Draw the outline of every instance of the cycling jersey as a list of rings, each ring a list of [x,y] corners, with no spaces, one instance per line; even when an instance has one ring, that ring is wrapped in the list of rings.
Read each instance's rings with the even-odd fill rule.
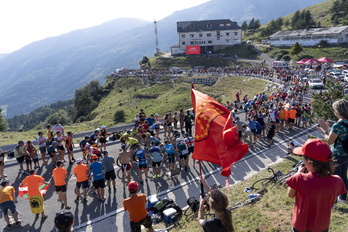
[[[165,151],[169,154],[174,154],[175,149],[173,145],[172,144],[168,144],[164,146]]]
[[[162,155],[161,155],[159,147],[155,146],[152,146],[149,150],[151,157],[153,162],[158,162],[162,161]]]
[[[146,164],[147,164],[146,160],[145,151],[142,149],[138,149],[137,151],[136,149],[135,156],[138,157],[139,163],[138,163],[139,165]]]

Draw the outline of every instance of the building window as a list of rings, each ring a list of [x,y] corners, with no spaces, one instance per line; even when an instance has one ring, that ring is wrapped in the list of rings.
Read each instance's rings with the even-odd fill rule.
[[[207,37],[211,37],[212,34],[211,33],[207,33]]]
[[[194,34],[190,34],[190,38],[194,38]]]
[[[212,27],[212,23],[208,22],[207,25],[207,27]]]
[[[238,35],[238,32],[234,32],[234,35]]]
[[[184,33],[183,35],[181,35],[182,38],[186,38],[185,37]]]
[[[225,26],[224,25],[223,23],[218,25],[221,27]]]
[[[208,41],[208,44],[212,44],[212,41]]]
[[[203,34],[199,34],[199,37],[203,37]]]
[[[231,23],[227,23],[226,26],[231,26]]]
[[[194,41],[191,41],[190,44],[193,45],[194,45]]]
[[[230,33],[228,32],[227,31],[226,36],[230,36]]]
[[[185,45],[187,43],[183,42],[182,41],[182,45]]]

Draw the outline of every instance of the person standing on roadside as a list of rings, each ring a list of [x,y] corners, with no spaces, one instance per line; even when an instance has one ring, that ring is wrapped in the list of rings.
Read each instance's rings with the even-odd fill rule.
[[[5,161],[4,163],[5,159],[5,155],[1,148],[0,149],[0,180],[4,180],[6,178],[4,177],[8,177],[4,174],[4,170],[5,164],[4,166]]]
[[[73,172],[76,177],[76,185],[75,192],[77,196],[75,200],[76,203],[80,202],[79,201],[80,193],[80,189],[82,186],[83,190],[83,203],[87,203],[87,189],[89,188],[88,175],[88,171],[89,169],[87,165],[83,164],[83,159],[79,158],[76,160],[77,166],[74,167]]]
[[[106,201],[104,200],[106,199],[104,195],[105,182],[102,163],[98,161],[98,157],[97,155],[93,155],[92,158],[92,162],[90,165],[90,170],[92,170],[93,174],[93,180],[94,178],[93,185],[97,191],[98,195],[98,199],[102,201]]]
[[[317,231],[323,232],[329,230],[331,211],[338,196],[346,193],[346,189],[342,179],[338,176],[333,174],[334,167],[332,161],[332,153],[329,146],[323,141],[319,139],[308,139],[302,147],[296,147],[293,151],[294,154],[303,156],[304,167],[299,168],[299,171],[294,175],[286,180],[288,186],[288,196],[291,198],[295,198],[295,202],[292,219],[292,232]]]
[[[72,164],[75,162],[75,157],[74,159],[73,151],[74,145],[72,135],[73,137],[73,133],[71,132],[67,132],[67,137],[65,137],[65,148],[67,149],[68,155],[69,163]]]
[[[56,133],[54,134],[57,134],[59,132],[63,133],[61,134],[64,135],[64,130],[63,126],[58,122],[60,121],[55,121],[54,124],[53,128],[52,126],[52,131]]]
[[[190,136],[192,136],[192,127],[193,115],[191,115],[190,110],[187,110],[187,113],[184,119],[185,125],[185,131],[189,133]]]
[[[158,146],[155,146],[155,142],[151,142],[151,146],[149,150],[150,156],[152,161],[153,173],[153,179],[162,177],[161,176],[161,170],[162,156],[160,150]]]
[[[115,183],[116,176],[114,168],[115,160],[114,158],[109,156],[107,151],[104,150],[102,153],[103,153],[104,157],[101,161],[105,172],[105,179],[107,182],[108,190],[111,191],[110,181],[111,182],[112,180],[112,183],[114,191],[116,190],[116,181]]]
[[[138,188],[138,183],[134,181],[133,181],[128,184],[128,188],[130,195],[130,197],[124,200],[123,201],[124,210],[129,212],[129,216],[131,229],[131,232],[141,232],[141,225],[148,229],[149,232],[154,232],[154,230],[152,226],[152,220],[145,207],[146,202],[147,198],[145,194],[137,194]]]
[[[61,131],[57,131],[57,135],[54,140],[58,143],[58,146],[57,146],[59,154],[59,158],[60,160],[65,162],[64,158],[65,150],[63,143],[63,142],[65,139]]]
[[[47,146],[46,141],[47,143],[45,136],[44,137],[43,132],[38,132],[38,136],[39,136],[37,139],[38,144],[41,155],[42,161],[44,166],[45,165],[47,164],[46,155],[47,150]]]
[[[20,166],[19,172],[24,173],[25,173],[24,169],[23,168],[23,163],[26,156],[31,155],[26,151],[26,147],[24,141],[19,141],[17,146],[15,147],[14,152],[15,157]]]
[[[16,209],[15,203],[17,202],[14,187],[9,184],[10,181],[7,179],[3,179],[1,183],[0,194],[0,209],[1,209],[4,216],[4,219],[6,223],[7,224],[5,228],[9,230],[13,227],[10,223],[8,212],[10,210],[12,214],[15,221],[14,227],[17,227],[21,225],[21,223],[18,218],[18,212]]]
[[[54,168],[56,167],[56,159],[57,149],[58,143],[55,141],[54,140],[50,146],[49,146],[47,150],[52,160],[51,162]]]
[[[168,156],[169,171],[170,171],[174,170],[175,166],[175,149],[174,145],[171,144],[169,140],[165,140],[165,144],[164,149]]]
[[[126,150],[126,144],[122,144],[121,146],[121,150],[122,150],[119,154],[119,160],[121,164],[122,176],[122,177],[123,188],[125,188],[125,176],[127,172],[128,183],[130,183],[131,178],[130,176],[131,166],[132,168],[131,162],[132,158],[132,154]]]
[[[322,131],[325,135],[325,139],[330,146],[333,154],[334,159],[333,160],[335,167],[334,175],[337,175],[341,177],[347,190],[348,186],[347,174],[348,166],[348,153],[344,147],[343,143],[348,137],[348,100],[342,99],[333,103],[332,107],[335,115],[339,120],[334,124],[332,125],[331,129],[325,121],[321,119],[317,120]],[[347,197],[347,193],[339,195],[338,202],[342,203],[346,203]]]
[[[184,132],[185,114],[182,108],[179,113],[179,120],[181,133],[182,133]]]
[[[47,133],[46,131],[47,139],[47,147],[51,145],[53,141],[54,137],[52,129],[52,127],[49,123],[49,125],[47,125]],[[46,163],[47,165],[47,162]]]
[[[187,147],[189,152],[188,154],[187,161],[188,159],[187,164],[189,164],[189,155],[192,154],[193,154],[194,150],[194,138],[190,136],[188,132],[185,133],[184,143],[185,143]],[[192,159],[193,163],[192,161],[194,168],[195,166],[195,161],[196,160]]]
[[[69,209],[71,208],[67,205],[67,201],[66,190],[67,192],[66,180],[67,172],[65,168],[63,168],[63,164],[64,165],[62,161],[57,161],[57,168],[54,169],[52,173],[52,174],[54,181],[56,191],[58,194],[58,200],[62,203],[61,208],[65,207],[65,209]]]
[[[35,214],[39,214],[41,213],[42,218],[46,218],[47,217],[44,212],[44,202],[43,197],[41,194],[39,187],[41,183],[49,184],[49,182],[46,182],[44,178],[40,175],[36,175],[36,171],[34,170],[30,170],[29,175],[21,182],[20,187],[24,184],[28,186],[29,206],[30,204],[31,212]]]
[[[140,179],[140,183],[143,184],[143,180],[142,175],[143,170],[144,170],[145,176],[145,180],[147,183],[148,179],[148,174],[147,163],[146,159],[147,155],[144,149],[141,148],[140,144],[137,144],[136,147],[135,156],[138,161],[138,174]]]
[[[102,127],[101,125],[100,138],[99,140],[101,151],[105,151],[106,149],[106,145],[108,134],[107,129],[106,131],[106,126],[103,125]]]

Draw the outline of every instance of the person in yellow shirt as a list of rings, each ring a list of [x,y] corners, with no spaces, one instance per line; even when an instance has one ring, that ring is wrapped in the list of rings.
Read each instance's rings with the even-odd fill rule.
[[[61,203],[62,203],[62,207],[65,207],[66,210],[70,209],[70,208],[67,204],[67,198],[66,193],[67,189],[66,184],[66,180],[67,172],[65,168],[63,168],[63,162],[59,160],[59,161],[56,162],[57,168],[54,169],[52,173],[53,178],[54,180],[56,192],[58,193],[58,198]]]
[[[6,224],[7,224],[5,228],[9,230],[12,229],[12,224],[11,226],[8,214],[8,210],[10,210],[12,214],[15,221],[14,227],[17,227],[21,225],[21,223],[18,218],[18,212],[16,209],[15,202],[17,202],[15,194],[15,190],[13,186],[10,186],[9,181],[8,179],[4,179],[1,183],[0,194],[0,209],[2,210]]]

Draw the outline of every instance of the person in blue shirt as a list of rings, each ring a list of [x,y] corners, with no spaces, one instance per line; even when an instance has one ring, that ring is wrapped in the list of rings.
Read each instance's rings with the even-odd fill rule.
[[[254,120],[256,124],[256,138],[259,139],[260,139],[263,127],[260,122],[259,122],[254,119]],[[254,140],[255,142],[257,141],[255,140]]]
[[[140,144],[137,144],[136,146],[135,157],[138,161],[138,174],[140,179],[140,183],[143,184],[143,180],[142,175],[143,170],[144,170],[145,176],[145,181],[147,182],[148,175],[147,164],[146,158],[147,156],[146,151],[141,148]]]
[[[159,147],[155,145],[155,142],[151,142],[151,146],[149,150],[150,156],[152,160],[153,174],[153,179],[162,177],[161,176],[161,169],[162,157],[161,152]]]
[[[176,139],[177,143],[176,146],[176,150],[177,150],[179,154],[179,155],[180,162],[179,160],[180,169],[185,163],[185,171],[187,171],[188,163],[188,158],[189,152],[187,147],[185,143],[179,138]]]
[[[103,201],[106,199],[104,195],[105,182],[102,163],[98,161],[98,157],[97,155],[93,155],[91,159],[92,161],[91,165],[90,166],[90,170],[92,170],[94,179],[93,184],[94,187],[97,191],[99,200]]]
[[[257,130],[256,126],[256,122],[250,118],[248,120],[248,126],[250,129],[254,136],[254,144],[256,140],[256,128]]]
[[[168,156],[169,170],[172,171],[174,169],[175,165],[175,147],[171,144],[169,140],[166,140],[165,143],[164,149]]]
[[[150,115],[150,116],[145,119],[146,120],[148,121],[149,126],[152,126],[155,122],[155,118],[153,114]]]

